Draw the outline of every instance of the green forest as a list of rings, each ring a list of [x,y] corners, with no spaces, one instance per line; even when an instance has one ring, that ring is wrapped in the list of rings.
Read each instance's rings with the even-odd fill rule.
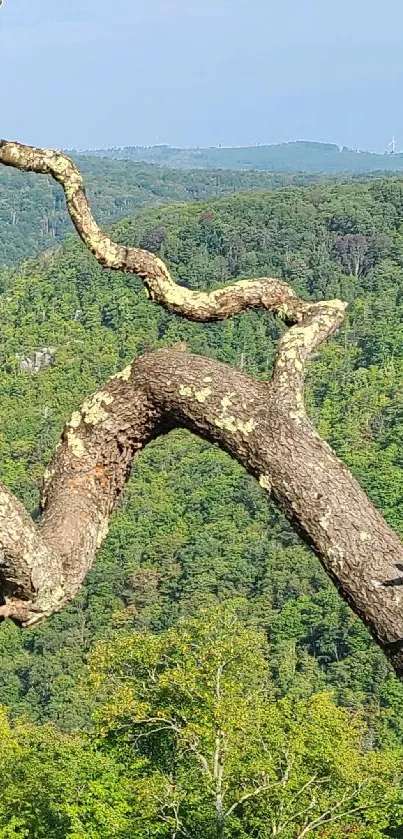
[[[151,443],[136,459],[130,481],[111,523],[110,532],[82,589],[71,605],[35,629],[20,630],[10,620],[0,623],[0,839],[265,839],[342,838],[375,839],[403,837],[403,688],[365,629],[340,597],[313,554],[301,542],[256,482],[222,451],[180,430]],[[89,161],[85,172],[99,220],[105,223],[144,205],[180,198],[182,202],[144,209],[110,228],[117,241],[145,248],[163,257],[178,281],[194,289],[211,289],[238,277],[281,276],[306,300],[339,297],[350,303],[343,330],[322,347],[311,364],[306,396],[311,418],[393,528],[403,537],[403,179],[392,178],[299,186],[240,175],[172,173],[125,164]],[[142,352],[182,341],[193,352],[213,357],[264,380],[269,379],[281,326],[269,312],[247,312],[225,322],[203,325],[183,321],[149,302],[137,277],[103,270],[73,235],[35,259],[10,265],[50,245],[34,226],[59,191],[42,179],[1,171],[1,243],[4,265],[0,270],[0,477],[36,517],[42,475],[68,416],[92,390]],[[26,221],[14,224],[10,245],[7,215],[13,202]],[[66,234],[67,218],[60,199],[56,213],[61,219],[54,245]],[[249,191],[218,197],[217,192]]]
[[[143,207],[177,201],[198,201],[212,196],[240,191],[267,190],[282,187],[288,184],[304,185],[325,179],[322,174],[290,174],[265,172],[205,171],[189,170],[185,173],[162,165],[157,166],[121,160],[81,156],[75,156],[75,160],[84,176],[88,196],[99,224],[106,225],[124,217],[130,216]],[[54,249],[73,228],[66,210],[62,189],[49,177],[40,177],[4,167],[0,168],[0,266],[31,258],[46,250]]]

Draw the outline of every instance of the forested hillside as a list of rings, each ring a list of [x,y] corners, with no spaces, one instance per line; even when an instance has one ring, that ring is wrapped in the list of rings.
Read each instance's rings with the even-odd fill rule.
[[[403,171],[403,156],[400,152],[392,155],[355,150],[329,143],[301,141],[267,145],[256,145],[248,147],[222,147],[181,149],[163,145],[148,147],[131,146],[127,147],[96,150],[90,150],[85,154],[123,160],[140,161],[184,169],[195,168],[217,168],[237,170],[266,170],[274,172],[337,173],[350,173],[356,175],[360,173]]]
[[[194,171],[181,172],[163,167],[125,161],[78,157],[76,161],[85,177],[88,194],[98,222],[103,225],[131,215],[142,207],[175,201],[194,201],[217,195],[243,190],[275,189],[290,183],[302,185],[320,179],[316,176],[290,174],[248,173],[221,171],[204,172]],[[34,256],[47,249],[54,249],[72,228],[65,206],[63,192],[50,178],[31,175],[2,167],[0,171],[0,265],[9,264]]]
[[[231,771],[246,802],[262,782],[262,744],[275,755],[282,736],[294,743],[298,789],[308,789],[319,776],[333,779],[315,792],[315,807],[332,812],[334,793],[343,798],[361,776],[369,779],[355,794],[353,815],[329,832],[322,820],[313,828],[318,836],[341,839],[346,824],[361,839],[394,835],[402,821],[402,798],[393,785],[403,761],[402,688],[380,652],[323,573],[316,558],[300,542],[257,484],[224,453],[182,431],[152,443],[139,457],[105,543],[81,593],[71,605],[36,629],[22,632],[9,621],[0,625],[0,701],[14,718],[26,718],[1,739],[19,756],[31,802],[35,800],[38,749],[52,755],[42,833],[28,819],[5,833],[10,804],[0,805],[0,837],[167,837],[191,835],[193,839],[224,836],[212,820],[208,796],[189,756],[190,730],[175,726],[175,766],[172,770],[172,739],[155,727],[156,718],[172,719],[175,702],[209,755],[211,726],[218,712],[209,692],[218,650],[240,664],[228,672],[226,717],[231,731]],[[320,431],[352,471],[391,525],[403,536],[403,180],[395,179],[349,184],[293,188],[144,210],[137,217],[117,223],[112,231],[117,240],[161,254],[178,280],[192,288],[209,289],[235,277],[283,275],[304,298],[341,297],[351,304],[343,331],[320,350],[312,364],[307,394],[310,413]],[[1,272],[0,477],[34,512],[41,478],[66,418],[84,397],[134,356],[153,348],[184,340],[193,352],[212,356],[264,379],[269,378],[280,325],[267,312],[249,312],[225,322],[204,326],[179,320],[148,301],[137,278],[102,270],[73,236],[53,255]],[[295,789],[283,782],[284,800],[274,792],[253,810],[239,806],[229,781],[227,837],[265,836],[264,827],[276,812],[294,813]],[[80,739],[34,723],[54,722],[63,733],[87,726],[95,708],[95,732],[103,744],[88,752]],[[50,346],[51,366],[29,374],[21,361]],[[53,790],[64,777],[59,809],[66,821],[49,829]],[[89,772],[98,798],[82,798],[80,814],[73,790],[86,787]],[[15,780],[4,752],[2,783],[12,801]],[[296,814],[280,835],[296,839],[300,815]],[[91,658],[91,678],[84,667],[94,642],[99,642]],[[250,736],[258,721],[262,734],[259,743]],[[249,696],[265,697],[264,709]],[[127,731],[140,724],[135,741]],[[132,766],[129,779],[121,766]]]

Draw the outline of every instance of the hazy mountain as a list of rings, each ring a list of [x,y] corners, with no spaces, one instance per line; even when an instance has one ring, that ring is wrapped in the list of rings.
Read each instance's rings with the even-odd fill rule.
[[[366,151],[357,151],[331,144],[303,141],[297,141],[273,145],[258,145],[249,147],[180,149],[163,145],[150,147],[129,146],[124,148],[99,149],[83,152],[88,155],[167,165],[177,168],[206,168],[270,170],[276,172],[340,173],[345,172],[361,173],[379,171],[403,171],[403,153],[389,154],[379,154]]]

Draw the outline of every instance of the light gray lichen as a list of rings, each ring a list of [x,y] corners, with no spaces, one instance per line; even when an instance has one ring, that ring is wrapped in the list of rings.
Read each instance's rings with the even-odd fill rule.
[[[131,375],[132,369],[132,365],[130,364],[127,366],[121,371],[117,373],[110,378],[115,379],[120,379],[126,381],[128,381]]]
[[[262,474],[259,479],[259,485],[264,489],[269,492],[271,492],[272,485],[271,484],[270,478],[268,475]]]
[[[101,518],[101,519],[97,535],[96,544],[97,548],[99,548],[108,534],[109,528],[108,518]]]
[[[85,453],[85,448],[83,442],[72,430],[68,430],[67,435],[67,443],[69,448],[77,458],[83,457]]]
[[[239,432],[244,436],[249,435],[254,429],[256,424],[253,418],[250,418],[246,421],[238,419],[235,416],[228,413],[228,409],[232,406],[232,400],[236,393],[230,393],[222,398],[221,403],[221,414],[215,421],[216,426],[231,433]]]
[[[68,423],[68,426],[73,429],[78,428],[81,423],[82,417],[82,415],[80,411],[74,411]]]
[[[213,390],[209,387],[196,390],[193,386],[179,385],[179,395],[189,398],[193,398],[200,403],[204,403],[211,394]]]
[[[113,403],[114,397],[110,394],[102,390],[99,391],[84,402],[81,410],[83,417],[85,423],[95,425],[108,418],[108,414],[102,406],[103,402],[106,405]]]

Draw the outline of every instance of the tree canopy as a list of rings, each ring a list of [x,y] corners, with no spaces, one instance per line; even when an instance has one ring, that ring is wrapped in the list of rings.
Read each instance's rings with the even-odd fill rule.
[[[306,699],[284,698],[276,702],[265,635],[250,626],[247,603],[237,600],[196,614],[159,635],[150,632],[122,633],[97,645],[90,658],[88,681],[80,688],[93,707],[94,726],[90,736],[59,733],[53,725],[37,726],[21,721],[10,725],[3,711],[0,715],[0,839],[88,839],[186,838],[199,839],[243,839],[250,836],[295,839],[311,836],[338,838],[351,833],[361,839],[382,839],[401,824],[403,813],[402,779],[403,749],[379,750],[369,746],[367,725],[360,714],[336,706],[331,696],[323,691]]]

